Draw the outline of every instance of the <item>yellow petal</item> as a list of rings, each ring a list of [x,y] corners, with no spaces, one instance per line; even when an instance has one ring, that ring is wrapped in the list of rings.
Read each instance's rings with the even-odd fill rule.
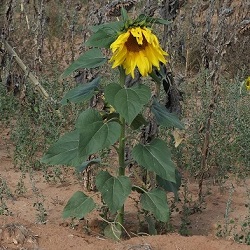
[[[126,58],[127,50],[125,46],[124,45],[121,49],[121,50],[118,51],[111,57],[110,62],[114,61],[112,68],[114,68],[121,65],[124,61]]]
[[[143,34],[147,41],[147,42],[151,44],[152,42],[152,35],[151,30],[150,30],[147,28],[143,28],[142,31]]]
[[[131,34],[136,38],[137,42],[137,43],[141,45],[143,42],[142,29],[139,27],[135,27],[137,28],[132,28],[131,30]]]
[[[168,55],[160,46],[157,36],[153,34],[151,30],[145,27],[134,27],[127,30],[127,31],[119,35],[117,39],[112,43],[110,47],[113,53],[113,54],[109,62],[113,62],[112,68],[114,68],[121,65],[125,70],[126,75],[130,74],[134,79],[134,71],[136,66],[140,72],[142,76],[146,76],[152,72],[152,66],[159,68],[160,62],[166,64],[166,58],[164,57]]]
[[[139,70],[142,76],[146,76],[148,75],[149,63],[147,57],[145,57],[144,53],[141,51],[137,54],[136,59],[136,63]]]

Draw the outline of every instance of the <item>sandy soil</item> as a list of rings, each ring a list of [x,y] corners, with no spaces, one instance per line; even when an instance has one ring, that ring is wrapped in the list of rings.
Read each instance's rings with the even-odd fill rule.
[[[193,236],[185,237],[173,232],[166,235],[152,236],[140,236],[137,234],[130,233],[127,240],[123,240],[119,242],[114,242],[103,237],[100,231],[100,222],[96,216],[98,214],[93,214],[88,218],[88,227],[86,220],[78,222],[64,221],[61,216],[61,212],[67,201],[75,191],[83,189],[78,181],[74,180],[70,171],[65,171],[65,181],[62,183],[50,184],[46,182],[41,172],[34,172],[31,179],[28,173],[23,180],[27,191],[24,195],[18,195],[14,192],[20,179],[21,173],[13,166],[10,154],[11,150],[7,150],[6,141],[2,139],[4,135],[0,136],[0,182],[6,180],[8,186],[14,195],[10,197],[5,201],[8,208],[5,215],[0,215],[0,249],[41,249],[45,250],[74,249],[98,250],[99,249],[136,250],[165,249],[188,250],[198,249],[207,250],[223,250],[250,249],[250,246],[234,243],[231,236],[223,240],[216,237],[217,229],[218,224],[225,225],[225,220],[224,216],[227,209],[227,204],[231,201],[229,217],[234,219],[235,223],[230,235],[239,230],[239,226],[247,214],[246,201],[247,203],[246,185],[250,184],[249,179],[244,183],[238,183],[234,180],[228,180],[221,188],[208,183],[204,188],[206,192],[205,202],[199,210],[188,216],[190,221],[188,228],[188,233]],[[133,227],[133,223],[135,219],[135,215],[131,200],[130,198],[126,206],[126,214],[127,226]],[[47,214],[46,220],[46,224],[37,223],[37,216],[39,213],[34,203],[42,202]],[[173,231],[177,232],[180,227],[181,221],[181,213],[173,213],[171,223],[173,227]],[[197,185],[192,181],[188,182],[190,201],[195,200],[195,194],[197,194]]]

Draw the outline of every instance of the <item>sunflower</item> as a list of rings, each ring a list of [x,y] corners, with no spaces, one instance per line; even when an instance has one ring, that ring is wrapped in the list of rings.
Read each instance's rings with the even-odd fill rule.
[[[245,81],[245,85],[247,90],[250,91],[250,75]]]
[[[127,29],[127,31],[119,35],[117,39],[110,45],[113,54],[109,62],[113,62],[112,69],[118,66],[122,66],[125,70],[126,75],[130,74],[134,79],[134,71],[137,66],[139,71],[142,76],[146,76],[152,72],[152,67],[154,66],[160,69],[160,62],[166,64],[166,60],[164,56],[168,55],[160,46],[158,39],[152,32],[151,30],[146,27],[135,27]]]

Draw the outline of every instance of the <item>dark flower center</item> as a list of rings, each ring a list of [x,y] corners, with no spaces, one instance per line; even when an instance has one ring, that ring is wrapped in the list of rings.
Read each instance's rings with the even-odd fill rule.
[[[143,34],[143,38],[142,45],[138,44],[136,39],[131,33],[128,39],[125,44],[126,48],[127,46],[128,51],[134,52],[138,52],[145,49],[145,48],[148,44],[147,40],[145,38]]]

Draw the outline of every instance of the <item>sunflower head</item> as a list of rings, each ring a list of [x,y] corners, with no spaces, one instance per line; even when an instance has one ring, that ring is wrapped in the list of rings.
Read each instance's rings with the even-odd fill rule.
[[[247,90],[250,91],[250,75],[245,81],[245,85]]]
[[[134,79],[134,71],[137,66],[139,71],[142,76],[146,76],[152,72],[153,65],[159,69],[160,65],[160,62],[166,64],[166,58],[164,57],[169,54],[162,50],[157,37],[151,30],[145,26],[132,26],[127,28],[124,32],[120,34],[116,40],[110,45],[113,54],[110,60],[113,64],[112,69],[118,66],[122,66],[125,70],[126,75],[130,74]]]

